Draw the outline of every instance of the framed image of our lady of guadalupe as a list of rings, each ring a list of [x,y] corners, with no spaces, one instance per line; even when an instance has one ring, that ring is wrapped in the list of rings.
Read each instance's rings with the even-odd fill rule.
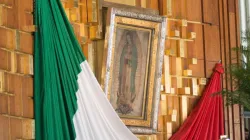
[[[113,107],[123,121],[130,129],[133,133],[145,133],[150,134],[157,131],[157,120],[159,100],[160,92],[160,88],[163,59],[166,27],[166,19],[160,16],[139,14],[116,8],[110,8],[108,11],[107,26],[105,40],[105,54],[103,74],[104,78],[104,91],[107,95],[110,102]]]

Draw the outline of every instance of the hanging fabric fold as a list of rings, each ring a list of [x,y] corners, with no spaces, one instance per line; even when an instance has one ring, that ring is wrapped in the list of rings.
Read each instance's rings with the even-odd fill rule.
[[[59,0],[35,0],[35,23],[37,27],[37,31],[35,34],[35,48],[34,57],[35,69],[34,74],[35,126],[35,136],[37,140],[70,140],[74,139],[83,140],[135,140],[137,139],[122,122],[107,99],[91,70],[82,52],[73,32],[73,30],[67,18],[63,8]]]
[[[221,74],[224,73],[224,68],[223,70],[222,64],[218,63],[215,67],[214,72],[206,88],[203,93],[202,97],[198,103],[192,111],[186,120],[176,133],[169,139],[172,140],[216,140],[220,139],[220,135],[224,135],[224,124],[223,103],[223,99],[221,95],[214,95],[217,93],[221,91]]]

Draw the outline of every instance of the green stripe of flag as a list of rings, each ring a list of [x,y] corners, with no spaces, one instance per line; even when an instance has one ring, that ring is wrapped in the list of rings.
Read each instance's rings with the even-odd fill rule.
[[[73,30],[67,18],[63,8],[59,0],[35,0],[35,23],[37,27],[37,31],[35,34],[34,63],[35,66],[34,71],[34,86],[35,114],[35,136],[37,140],[52,140],[75,139],[75,132],[73,122],[73,117],[77,109],[76,98],[75,94],[78,89],[77,82],[77,76],[81,69],[79,64],[85,60],[85,58],[82,53],[79,45],[73,32]]]

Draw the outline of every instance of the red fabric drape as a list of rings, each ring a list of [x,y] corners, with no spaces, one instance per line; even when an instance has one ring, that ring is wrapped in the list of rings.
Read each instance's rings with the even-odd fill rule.
[[[212,76],[210,80],[210,81],[206,87],[200,100],[197,105],[190,114],[186,120],[176,133],[169,139],[172,140],[219,140],[220,136],[224,134],[224,128],[223,99],[221,95],[214,95],[214,93],[221,91],[221,74],[225,72],[221,64],[216,64],[213,75]]]

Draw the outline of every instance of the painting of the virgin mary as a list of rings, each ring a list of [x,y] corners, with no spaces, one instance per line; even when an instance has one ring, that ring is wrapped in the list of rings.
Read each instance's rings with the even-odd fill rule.
[[[137,117],[142,118],[144,111],[146,91],[145,89],[147,68],[148,60],[149,44],[150,32],[147,30],[133,30],[121,27],[116,29],[116,38],[115,55],[113,77],[112,86],[112,90],[111,103],[120,117],[125,116]]]
[[[137,53],[137,48],[134,46],[136,45],[133,41],[132,36],[130,32],[127,32],[126,37],[126,42],[122,49],[122,51],[120,59],[119,78],[119,84],[120,82],[119,90],[117,94],[118,98],[117,100],[118,106],[118,112],[125,114],[129,113],[133,110],[131,106],[134,101],[136,96],[135,89],[135,75],[137,67],[138,60]]]

